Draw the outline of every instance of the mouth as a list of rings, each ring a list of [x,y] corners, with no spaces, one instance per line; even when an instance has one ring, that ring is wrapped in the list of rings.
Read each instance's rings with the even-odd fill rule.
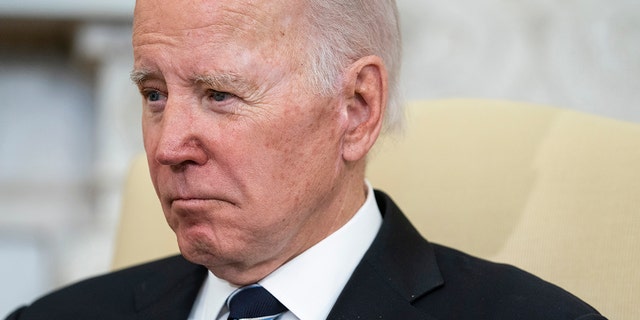
[[[193,209],[203,208],[205,206],[211,206],[213,203],[218,205],[223,204],[237,206],[234,202],[230,200],[223,197],[190,197],[174,197],[170,198],[169,203],[172,208]]]

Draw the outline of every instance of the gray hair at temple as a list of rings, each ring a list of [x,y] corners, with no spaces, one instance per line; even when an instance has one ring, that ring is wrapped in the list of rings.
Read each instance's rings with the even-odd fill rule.
[[[310,39],[308,54],[311,62],[310,70],[312,74],[311,87],[323,95],[329,95],[334,94],[338,87],[342,70],[356,60],[369,55],[375,55],[382,58],[387,69],[389,82],[389,97],[386,112],[384,126],[385,131],[392,131],[401,128],[403,120],[403,112],[398,91],[398,83],[401,61],[401,39],[398,20],[398,14],[395,0],[309,0],[308,16]]]

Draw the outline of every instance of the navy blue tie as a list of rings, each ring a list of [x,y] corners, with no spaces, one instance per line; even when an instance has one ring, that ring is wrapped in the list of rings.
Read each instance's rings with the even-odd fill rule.
[[[227,306],[230,312],[228,320],[258,319],[263,320],[274,320],[287,311],[287,308],[265,289],[259,285],[256,284],[240,288],[233,292],[227,299]]]

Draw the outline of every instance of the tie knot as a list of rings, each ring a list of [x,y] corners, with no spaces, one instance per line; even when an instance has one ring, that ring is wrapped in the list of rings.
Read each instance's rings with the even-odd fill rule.
[[[261,286],[256,284],[237,289],[227,298],[227,304],[230,313],[228,318],[229,320],[250,319],[255,319],[268,320],[275,319],[288,309],[265,289]]]

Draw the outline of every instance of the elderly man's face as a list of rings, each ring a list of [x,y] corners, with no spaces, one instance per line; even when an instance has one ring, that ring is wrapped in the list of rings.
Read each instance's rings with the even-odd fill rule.
[[[133,40],[135,63],[133,77],[138,83],[144,99],[142,117],[144,141],[152,179],[170,227],[175,231],[182,253],[190,260],[207,266],[219,276],[241,283],[258,280],[242,276],[242,270],[269,270],[296,255],[324,237],[336,219],[327,217],[340,210],[339,191],[344,172],[341,154],[341,137],[346,127],[344,113],[338,108],[340,97],[320,98],[306,89],[304,50],[306,36],[301,21],[302,1],[175,1],[137,0]]]

